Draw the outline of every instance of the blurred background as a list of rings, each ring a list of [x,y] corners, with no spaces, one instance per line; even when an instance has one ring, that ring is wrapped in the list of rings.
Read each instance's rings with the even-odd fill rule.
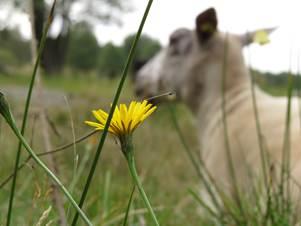
[[[161,2],[155,1],[145,26],[144,31],[134,61],[145,61],[149,59],[163,46],[167,45],[170,32],[179,27],[194,28],[194,21],[197,14],[209,7],[217,8],[220,30],[238,33],[242,33],[262,28],[277,27],[270,37],[271,42],[264,46],[253,45],[245,49],[246,60],[250,66],[265,75],[264,79],[259,79],[262,84],[265,79],[274,83],[282,83],[285,79],[282,75],[289,71],[297,73],[300,63],[300,48],[301,30],[297,28],[301,16],[296,10],[301,6],[297,0],[292,0],[288,3],[284,1],[261,1],[257,0],[245,2],[231,0],[226,3],[218,0],[212,1],[199,1],[191,0],[174,2],[170,0]],[[78,0],[63,0],[58,2],[54,20],[49,33],[41,65],[43,72],[48,77],[67,75],[73,76],[86,74],[102,77],[113,78],[120,75],[125,60],[145,6],[146,1],[132,0],[125,1],[95,0],[84,1]],[[50,0],[35,0],[33,4],[34,9],[32,12],[35,18],[32,29],[30,18],[31,1],[7,0],[0,0],[0,76],[28,74],[31,69],[31,40],[33,28],[38,41],[41,37],[43,27],[51,2]],[[282,76],[273,77],[273,73]]]
[[[127,56],[147,2],[140,0],[58,0],[54,20],[47,39],[40,66],[40,92],[35,89],[26,136],[37,152],[51,149],[70,142],[90,131],[82,122],[87,119],[92,119],[91,110],[99,108],[109,109]],[[271,36],[271,43],[264,46],[252,45],[245,50],[246,60],[253,70],[258,85],[273,95],[285,95],[287,88],[287,74],[292,71],[297,82],[299,71],[301,30],[298,24],[301,19],[299,0],[282,1],[256,0],[246,2],[237,0],[223,1],[203,1],[189,0],[181,1],[167,0],[161,1],[155,0],[133,61],[147,61],[168,43],[169,34],[178,27],[194,28],[195,17],[206,8],[213,6],[217,9],[220,30],[238,33],[242,33],[260,28],[279,27]],[[188,193],[186,189],[199,187],[199,182],[195,172],[184,152],[181,143],[172,123],[168,106],[161,105],[158,110],[135,135],[134,139],[138,161],[138,168],[153,204],[158,210],[162,225],[198,225],[200,221],[197,205]],[[39,41],[53,0],[0,0],[0,90],[6,93],[19,124],[21,122],[24,104],[33,67],[33,51],[39,43],[32,42],[32,33]],[[86,206],[89,215],[97,225],[120,225],[120,215],[124,212],[132,186],[125,162],[113,138],[107,140]],[[53,189],[42,172],[35,168],[33,163],[29,162],[20,173],[14,214],[13,225],[34,225],[45,210],[52,204]],[[75,197],[79,198],[99,138],[99,134],[50,157],[47,161],[53,162],[59,176],[72,191]],[[0,179],[0,225],[4,225],[11,182],[2,183],[13,171],[17,142],[5,123],[0,118],[0,144],[1,148]],[[180,126],[191,149],[197,156],[199,151],[193,115],[183,106],[178,103],[175,108]],[[135,211],[131,219],[132,225],[142,225],[149,220],[141,201],[137,196],[134,203]],[[133,65],[120,100],[127,103],[135,98],[131,81]],[[55,207],[49,218],[57,221],[58,215]],[[65,215],[68,220],[72,215],[68,210]],[[41,107],[46,120],[41,120]],[[31,14],[35,18],[31,23]],[[27,159],[24,153],[22,160]]]

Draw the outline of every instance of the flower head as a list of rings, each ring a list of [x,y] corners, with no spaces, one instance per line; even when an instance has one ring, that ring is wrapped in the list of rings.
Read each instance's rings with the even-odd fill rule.
[[[144,100],[143,102],[132,101],[128,108],[125,104],[121,104],[118,106],[120,107],[116,106],[108,131],[118,137],[121,137],[125,135],[129,135],[150,115],[155,111],[156,107]],[[108,117],[108,113],[104,112],[104,111],[100,109],[98,110],[93,110],[92,112],[94,116],[98,122],[85,121],[86,124],[93,127],[97,130],[103,130],[107,121]]]

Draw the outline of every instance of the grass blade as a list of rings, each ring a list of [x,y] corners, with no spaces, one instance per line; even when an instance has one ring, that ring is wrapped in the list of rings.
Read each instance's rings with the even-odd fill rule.
[[[127,207],[123,223],[122,225],[125,226],[127,225],[127,221],[129,214],[131,206],[133,200],[133,196],[135,191],[135,186],[134,186],[131,193],[129,201]]]
[[[83,191],[81,197],[79,204],[79,205],[81,209],[83,205],[93,178],[96,167],[106,138],[113,114],[121,93],[126,77],[136,49],[139,40],[146,20],[152,4],[154,0],[149,0],[145,10],[144,14],[140,23],[138,31],[136,35],[133,43],[123,71],[121,79],[115,95],[113,101],[112,106],[109,113],[108,118],[106,123],[95,155],[89,174]],[[74,226],[76,225],[78,218],[78,213],[76,213],[74,217],[71,225]]]
[[[57,185],[62,191],[79,214],[83,219],[88,226],[92,225],[91,223],[84,213],[74,200],[70,193],[69,192],[64,186],[62,183],[56,176],[40,159],[32,149],[27,142],[17,127],[16,122],[10,110],[9,104],[6,100],[5,96],[0,92],[0,113],[4,118],[16,136],[22,144],[27,151],[32,157],[38,165],[38,166],[42,168],[45,172]]]
[[[241,202],[240,193],[237,182],[233,161],[229,139],[228,128],[227,120],[226,107],[226,81],[227,65],[228,45],[228,41],[229,35],[230,34],[226,33],[224,46],[224,50],[222,75],[221,91],[222,101],[221,106],[222,114],[222,118],[224,137],[227,161],[228,161],[229,172],[232,180],[232,184],[235,192],[235,198],[240,211],[242,216],[245,218],[243,207]],[[246,219],[243,220],[246,222]]]
[[[170,115],[171,113],[172,122],[175,128],[177,133],[186,153],[194,168],[198,176],[204,184],[205,187],[213,203],[218,210],[221,210],[221,208],[217,199],[211,187],[210,183],[206,178],[203,171],[204,167],[202,164],[202,162],[197,161],[189,147],[189,146],[185,140],[184,136],[183,135],[179,126],[176,114],[175,109],[173,106],[169,105]],[[201,166],[202,168],[202,169],[200,168]]]
[[[43,152],[37,153],[37,156],[45,156],[50,154],[54,154],[60,152],[61,152],[73,146],[75,145],[73,144],[77,144],[85,140],[96,133],[97,131],[94,130],[78,138],[72,142],[58,147],[47,151],[48,152]],[[13,172],[13,173],[5,178],[0,184],[0,191],[13,177],[15,172]],[[23,163],[19,165],[17,171],[21,170],[31,159],[32,157],[29,155],[23,162]]]
[[[290,201],[290,170],[290,133],[291,111],[291,101],[293,89],[293,77],[291,71],[289,71],[288,76],[287,97],[288,102],[287,103],[286,119],[285,124],[285,129],[283,145],[282,156],[281,171],[280,190],[280,194],[282,198],[283,211],[288,210],[289,206],[285,203]]]
[[[25,106],[21,129],[21,134],[24,135],[27,123],[28,113],[32,95],[33,88],[37,72],[41,58],[42,54],[46,41],[47,34],[49,29],[52,22],[54,10],[56,4],[56,0],[54,0],[52,6],[51,10],[48,17],[45,28],[43,32],[42,36],[38,50],[38,54],[31,77],[31,79],[27,96]],[[19,165],[21,154],[22,143],[20,142],[19,141],[16,157],[14,169],[13,179],[11,189],[9,203],[7,215],[7,220],[6,225],[9,226],[11,222],[11,218],[13,206],[17,176]]]
[[[206,202],[202,200],[193,190],[189,189],[189,192],[196,201],[208,212],[211,216],[215,218],[219,221],[221,220],[219,215],[218,215],[205,203]]]

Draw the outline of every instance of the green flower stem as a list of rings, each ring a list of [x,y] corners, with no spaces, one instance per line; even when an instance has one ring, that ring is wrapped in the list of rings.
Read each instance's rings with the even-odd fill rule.
[[[126,140],[126,145],[123,145],[122,150],[127,160],[130,172],[132,176],[132,178],[137,187],[142,198],[153,220],[156,226],[159,226],[159,222],[158,221],[151,205],[144,190],[141,182],[137,173],[134,156],[133,149],[132,140],[131,142],[131,137],[128,137],[127,142]]]
[[[7,122],[15,134],[19,139],[19,140],[31,156],[42,169],[47,173],[49,177],[51,177],[63,192],[74,207],[85,222],[87,225],[92,226],[92,224],[84,213],[79,207],[71,195],[61,182],[47,167],[39,158],[31,148],[21,133],[18,129],[16,125],[15,120],[10,112],[8,104],[4,98],[3,94],[1,92],[0,95],[0,112]]]

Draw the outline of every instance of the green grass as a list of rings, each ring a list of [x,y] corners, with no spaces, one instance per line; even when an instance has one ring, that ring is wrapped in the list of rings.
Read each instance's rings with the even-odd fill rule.
[[[161,225],[181,226],[186,225],[220,225],[209,214],[200,214],[201,207],[188,190],[199,192],[200,188],[200,180],[186,154],[172,121],[169,107],[161,104],[158,109],[134,135],[134,141],[138,171],[141,176],[145,190],[149,197],[154,208],[159,208],[157,214]],[[91,220],[97,225],[121,225],[133,185],[128,170],[126,162],[115,140],[111,136],[107,139],[84,209]],[[69,76],[62,76],[43,79],[48,90],[64,92],[68,98],[76,135],[78,137],[91,130],[82,122],[87,119],[92,119],[91,110],[98,108],[109,108],[118,80],[110,80],[93,76],[73,78]],[[19,174],[12,225],[33,225],[37,223],[43,212],[51,205],[51,188],[47,176],[31,161]],[[89,168],[91,164],[100,135],[100,133],[75,146],[79,161],[77,174],[73,175],[74,163],[74,152],[72,147],[55,155],[60,173],[59,177],[68,189],[75,177],[76,183],[72,193],[75,198],[79,200]],[[61,106],[50,107],[47,109],[50,119],[55,125],[57,132],[50,132],[54,147],[73,141],[69,110],[65,103]],[[1,149],[0,182],[12,172],[17,140],[8,128],[1,118],[0,123],[0,143]],[[196,135],[197,134],[192,115],[184,106],[177,104],[176,108],[180,128],[185,140],[194,154],[198,155],[199,147]],[[278,192],[271,194],[270,220],[267,225],[276,226],[290,225],[292,212],[282,212],[279,208],[279,197]],[[258,211],[255,198],[263,187],[258,186],[256,191],[246,196],[242,196],[242,205],[247,215],[252,226],[257,225],[262,216]],[[138,225],[140,221],[152,222],[137,191],[133,199],[131,213],[128,220],[130,225]],[[44,151],[39,121],[30,116],[26,137],[34,149],[38,152]],[[5,224],[8,198],[10,190],[10,185],[6,185],[0,192],[0,225]],[[227,200],[227,204],[231,212],[225,215],[223,219],[226,225],[246,225],[242,223],[238,224],[233,217],[241,216],[235,202]],[[20,76],[8,78],[0,76],[0,82],[3,87],[22,87],[26,85],[26,80]],[[126,85],[121,97],[122,102],[129,102],[135,98],[132,91],[132,85],[129,81]],[[14,112],[18,117],[20,123],[23,104],[22,99],[16,98],[11,101]],[[46,220],[57,220],[58,215],[54,207]],[[71,208],[68,217],[70,223],[72,219],[73,211]],[[23,151],[22,159],[27,157]],[[66,209],[70,204],[66,204]]]
[[[188,221],[193,225],[197,225],[199,221],[198,206],[188,192],[188,188],[196,188],[198,184],[198,179],[191,165],[182,148],[172,124],[167,106],[160,106],[157,112],[140,128],[135,132],[134,141],[139,174],[142,176],[145,189],[154,207],[159,207],[158,217],[161,225],[185,225]],[[129,175],[126,162],[113,138],[109,137],[105,144],[105,148],[89,193],[85,209],[93,222],[103,222],[110,221],[125,212],[132,186],[132,181]],[[95,78],[86,79],[80,77],[73,79],[67,77],[47,78],[44,82],[48,89],[64,91],[68,94],[73,94],[70,104],[75,130],[77,137],[91,130],[82,122],[86,119],[91,119],[91,110],[99,107],[108,109],[115,89],[117,85],[117,80],[111,80]],[[45,175],[32,162],[21,171],[17,183],[17,194],[12,225],[22,225],[24,221],[28,225],[34,225],[41,215],[51,204],[49,184]],[[51,131],[53,143],[57,146],[72,141],[72,133],[70,123],[70,116],[65,105],[48,109],[50,117],[60,134],[60,138]],[[2,121],[0,135],[0,144],[2,148],[2,162],[6,164],[0,164],[1,179],[12,172],[17,141]],[[85,163],[83,174],[78,176],[79,181],[74,190],[73,194],[78,200],[81,193],[84,181],[87,175],[87,171],[91,163],[91,159],[84,163],[85,155],[93,157],[99,135],[84,142],[76,146],[79,157],[79,166]],[[74,155],[72,148],[55,155],[58,163],[58,167],[61,172],[59,176],[67,187],[71,184]],[[180,104],[177,108],[181,118],[180,125],[185,134],[190,134],[186,138],[195,152],[199,151],[197,139],[191,135],[195,129],[192,125],[192,115]],[[31,117],[29,121],[29,126],[26,136],[36,151],[43,151],[43,145],[38,123]],[[0,225],[5,223],[5,215],[3,215],[6,211],[10,186],[6,186],[0,193]],[[10,86],[14,84],[25,85],[25,79],[20,77],[12,78],[0,78],[1,85]],[[131,84],[127,84],[121,98],[125,103],[135,98],[132,93]],[[133,206],[135,210],[144,210],[144,205],[136,192],[134,197]],[[147,222],[152,222],[146,213],[128,217],[130,222],[138,222],[140,218],[144,218]],[[105,176],[109,171],[111,176],[109,193],[105,192]],[[14,114],[18,112],[18,108],[22,109],[24,103],[14,100]],[[57,215],[54,209],[50,212],[49,220],[55,220]],[[122,221],[119,221],[111,225],[120,225]],[[109,199],[105,207],[104,198]],[[106,209],[105,220],[103,213]],[[23,159],[27,156],[23,153]]]
[[[29,79],[29,75],[27,74],[17,74],[13,76],[2,74],[0,76],[0,81],[1,85],[5,86],[6,85],[16,85],[20,86],[24,85],[28,85]]]
[[[186,225],[220,225],[209,214],[200,214],[201,207],[188,190],[192,189],[197,195],[200,188],[200,180],[187,156],[171,119],[170,110],[167,105],[161,105],[158,109],[134,135],[134,141],[138,171],[141,176],[145,190],[149,197],[154,208],[159,209],[157,213],[161,225],[181,226]],[[91,220],[97,225],[121,225],[133,185],[128,170],[126,162],[115,140],[111,136],[107,139],[84,209]],[[69,75],[43,79],[48,90],[63,92],[67,95],[73,120],[76,136],[79,137],[91,130],[82,122],[87,119],[92,119],[91,110],[98,108],[109,109],[118,81],[92,76],[83,77],[84,75],[73,78]],[[33,225],[37,223],[43,212],[51,205],[51,188],[47,176],[31,161],[20,173],[17,183],[17,190],[12,225]],[[55,155],[60,173],[59,177],[69,189],[74,177],[77,182],[72,192],[73,196],[79,200],[89,168],[91,164],[100,135],[98,134],[77,145],[76,150],[79,161],[77,174],[73,175],[74,163],[74,152],[72,147]],[[227,199],[227,204],[230,211],[222,218],[226,225],[258,225],[263,216],[258,210],[256,197],[263,189],[259,182],[255,182],[256,190],[252,193],[242,196],[242,205],[249,220],[248,224],[236,222],[235,217],[240,218],[240,212],[235,202]],[[73,141],[69,110],[65,103],[61,106],[48,107],[47,111],[51,120],[55,125],[57,132],[50,131],[54,147]],[[0,118],[0,143],[1,149],[0,182],[12,172],[17,140]],[[180,128],[185,140],[194,154],[198,155],[199,147],[196,135],[197,134],[192,115],[183,105],[177,104],[176,108]],[[275,226],[290,225],[293,213],[288,210],[283,212],[279,206],[279,190],[276,189],[271,195],[268,225]],[[140,221],[152,222],[137,191],[134,196],[130,215],[128,221],[130,225],[138,225]],[[31,116],[26,136],[35,150],[39,152],[44,150],[39,122]],[[0,192],[0,226],[6,223],[6,213],[10,185],[6,185]],[[26,79],[21,76],[7,78],[9,77],[0,76],[0,82],[3,87],[26,87]],[[121,101],[129,103],[134,98],[132,84],[128,81],[121,96]],[[10,101],[20,123],[23,104],[22,99],[16,98]],[[58,215],[54,207],[46,220],[57,220]],[[72,219],[73,211],[71,208],[68,217],[70,223]],[[27,156],[23,151],[22,158]],[[66,209],[70,204],[66,204]]]
[[[98,76],[94,74],[73,76],[72,74],[65,75],[64,73],[59,75],[49,76],[43,76],[43,83],[45,87],[53,90],[57,90],[64,91],[70,94],[83,94],[92,95],[98,93],[95,91],[99,90],[100,93],[106,93],[109,95],[113,93],[116,86],[116,82],[118,78],[108,79],[104,76],[105,77]],[[0,75],[0,84],[4,86],[7,85],[26,86],[28,85],[29,77],[27,74],[20,74],[13,76]],[[132,85],[127,82],[125,85],[128,89],[127,93],[129,93],[130,87]]]
[[[86,75],[76,73],[75,75],[70,72],[66,74],[60,74],[52,76],[43,76],[43,82],[46,87],[51,89],[65,91],[72,94],[87,94],[94,95],[97,89],[102,93],[112,94],[115,91],[111,89],[116,87],[116,81],[119,78],[109,79],[105,76],[97,75],[95,73],[91,73]],[[285,83],[276,85],[272,85],[265,81],[261,81],[264,79],[264,75],[260,75],[256,74],[257,83],[261,89],[270,94],[274,96],[286,96],[287,92],[287,84]],[[11,85],[24,86],[28,85],[29,78],[27,74],[22,74],[20,73],[13,76],[1,75],[0,73],[0,85]],[[131,82],[126,82],[125,86],[127,90],[124,94],[128,97],[132,95]],[[262,79],[258,78],[262,77]]]

